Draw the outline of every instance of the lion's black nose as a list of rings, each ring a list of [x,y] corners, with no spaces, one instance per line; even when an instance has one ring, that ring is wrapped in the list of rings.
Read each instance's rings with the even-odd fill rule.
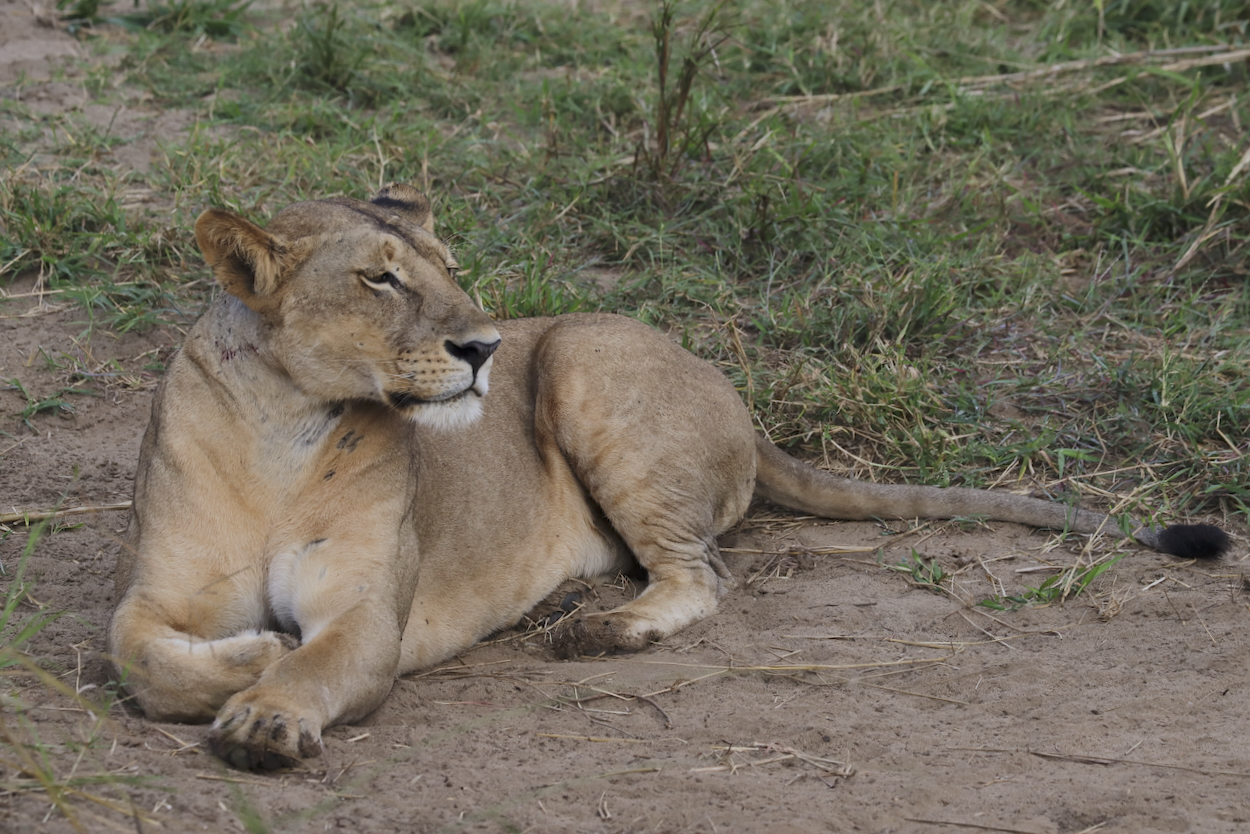
[[[499,346],[501,340],[497,339],[491,342],[471,341],[459,345],[449,340],[445,341],[445,348],[451,355],[468,363],[471,367],[475,378],[482,365],[486,362]]]

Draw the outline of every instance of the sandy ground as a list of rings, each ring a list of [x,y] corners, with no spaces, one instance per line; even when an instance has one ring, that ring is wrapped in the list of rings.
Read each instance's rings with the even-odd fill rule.
[[[361,724],[328,730],[325,757],[298,771],[262,776],[229,772],[201,748],[204,727],[154,724],[118,703],[99,721],[70,700],[18,675],[0,682],[0,716],[11,737],[37,743],[52,774],[106,803],[70,796],[83,831],[246,831],[824,832],[829,831],[1234,832],[1250,827],[1250,604],[1244,585],[1244,530],[1231,558],[1216,566],[1195,566],[1134,550],[1087,595],[1058,606],[997,613],[967,605],[1005,586],[1037,585],[1050,573],[1020,570],[1072,562],[1082,544],[1012,525],[929,525],[900,538],[873,524],[824,523],[759,512],[721,543],[739,584],[712,618],[637,656],[563,663],[549,659],[542,634],[507,633],[436,670],[398,682],[386,704]],[[16,299],[0,305],[0,381],[16,379],[35,397],[69,386],[72,369],[94,374],[71,383],[94,394],[68,396],[74,410],[18,418],[27,401],[16,391],[0,389],[0,512],[128,501],[155,375],[147,369],[182,338],[177,329],[85,336],[84,314],[49,297]],[[99,699],[109,690],[109,670],[99,657],[112,600],[112,571],[126,514],[85,515],[40,541],[28,569],[35,582],[21,615],[40,604],[65,612],[30,647],[65,683]],[[45,107],[93,118],[73,77],[56,73],[57,61],[79,48],[63,31],[40,25],[25,3],[0,2],[0,93]],[[0,741],[0,832],[74,830],[17,765],[13,748]],[[181,116],[144,111],[140,102],[125,114],[133,140],[112,151],[143,166],[156,130],[177,131]],[[934,593],[881,566],[899,563],[914,548],[955,575],[950,593]],[[0,587],[8,587],[28,530],[12,523],[0,533]],[[611,606],[635,590],[626,582],[597,590],[594,605]],[[881,552],[831,553],[834,546],[884,548]]]

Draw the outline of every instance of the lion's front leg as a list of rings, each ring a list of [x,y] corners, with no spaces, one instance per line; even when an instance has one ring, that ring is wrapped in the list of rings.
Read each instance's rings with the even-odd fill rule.
[[[265,669],[255,684],[232,696],[220,710],[209,734],[209,748],[232,766],[242,769],[281,767],[321,752],[321,731],[329,725],[359,719],[375,709],[391,690],[399,661],[401,636],[411,598],[412,577],[394,555],[388,558],[366,554],[395,553],[394,543],[372,549],[359,533],[356,544],[365,544],[365,552],[336,546],[335,536],[275,558],[270,569],[270,599],[281,619],[291,618],[298,626],[303,639],[301,646]]]
[[[333,724],[361,718],[379,705],[392,688],[399,657],[400,629],[392,610],[364,604],[340,616],[310,640],[267,669],[256,684],[231,697],[219,712],[208,737],[210,749],[232,766],[240,769],[273,768],[291,765],[300,759],[320,754],[322,729]]]

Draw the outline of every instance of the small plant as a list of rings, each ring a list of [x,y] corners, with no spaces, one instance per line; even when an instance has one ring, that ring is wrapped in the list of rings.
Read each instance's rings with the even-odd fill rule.
[[[172,0],[174,2],[151,4],[144,13],[135,13],[125,16],[128,22],[152,30],[173,33],[188,33],[194,35],[204,35],[220,39],[226,38],[237,39],[245,29],[244,14],[251,5],[252,0]]]
[[[1046,579],[1042,584],[1036,587],[1026,586],[1020,593],[998,597],[989,597],[978,602],[977,606],[1001,611],[1016,610],[1026,605],[1049,605],[1078,595],[1088,589],[1092,582],[1112,567],[1125,554],[1120,554],[1108,560],[1082,569],[1074,566]]]
[[[68,414],[72,414],[74,410],[73,404],[65,399],[65,395],[95,395],[95,391],[70,386],[60,388],[48,397],[38,398],[30,394],[18,378],[8,380],[6,387],[19,392],[26,400],[26,405],[19,414],[20,419],[29,428],[34,428],[31,418],[40,413],[47,412],[58,412]]]
[[[367,53],[360,40],[348,31],[349,19],[341,13],[338,4],[318,5],[297,20],[298,69],[304,79],[313,87],[349,94],[356,87]]]
[[[60,613],[51,613],[41,608],[24,618],[19,617],[18,609],[28,597],[31,584],[25,579],[28,562],[38,542],[47,529],[47,521],[31,529],[15,570],[11,575],[1,562],[0,575],[9,579],[3,598],[3,606],[0,610],[0,670],[20,665],[27,666],[27,661],[20,649],[44,628],[59,617]]]
[[[938,560],[934,558],[926,562],[924,557],[913,548],[909,556],[895,565],[886,565],[889,569],[907,574],[914,585],[926,588],[936,593],[944,592],[941,582],[949,577]]]
[[[684,56],[680,60],[680,69],[676,69],[673,51],[676,22],[676,4],[671,0],[663,0],[651,27],[655,48],[657,90],[654,125],[654,147],[641,146],[638,156],[654,181],[661,183],[671,180],[687,154],[705,145],[716,124],[693,117],[692,94],[695,82],[706,61],[729,36],[719,32],[718,16],[728,0],[715,4],[701,20],[687,44]]]

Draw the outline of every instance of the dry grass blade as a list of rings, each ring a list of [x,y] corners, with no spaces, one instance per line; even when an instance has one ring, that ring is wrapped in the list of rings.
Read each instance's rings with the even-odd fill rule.
[[[848,763],[802,752],[794,748],[774,743],[764,743],[756,742],[750,745],[730,745],[713,748],[726,753],[729,760],[724,764],[690,769],[690,773],[734,772],[743,768],[752,768],[786,761],[797,760],[832,775],[846,778],[855,774],[855,768]],[[758,752],[769,754],[781,753],[763,758],[737,762],[732,760],[734,755]]]
[[[1023,749],[978,747],[947,747],[948,750],[962,752],[1016,754],[1025,753],[1042,758],[1070,761],[1079,763],[1103,765],[1122,764],[1145,767],[1152,767],[1189,772],[1208,777],[1215,776],[1226,776],[1240,778],[1250,778],[1250,772],[1206,769],[1188,766],[1115,757],[1102,757],[1079,754],[1070,754]]]
[[[619,662],[689,668],[714,669],[714,674],[756,672],[773,673],[782,673],[808,671],[836,671],[929,665],[948,661],[960,652],[956,651],[939,658],[924,658],[849,664],[797,664],[775,665],[731,665],[688,663],[672,661],[655,661],[633,658],[615,659]]]
[[[474,671],[489,666],[497,666],[514,662],[512,660],[505,659],[475,664],[453,665],[448,664],[423,671],[402,676],[401,680],[411,681],[427,677],[447,675],[456,678],[477,676],[482,673]]]
[[[107,720],[107,709],[88,700],[41,667],[29,656],[8,646],[2,646],[0,650],[0,669],[14,664],[23,668],[18,671],[5,669],[5,674],[28,674],[34,677],[44,686],[74,701],[83,711],[90,712],[98,718]]]
[[[1145,767],[1155,767],[1194,773],[1205,776],[1224,776],[1242,778],[1250,778],[1250,772],[1200,769],[1188,766],[1111,757],[1099,757],[1077,754],[1050,753],[1046,752],[1029,750],[1030,754],[1038,757],[1076,762],[1079,763],[1105,765],[1124,764]]]
[[[1209,216],[1203,228],[1173,267],[1173,271],[1179,271],[1191,262],[1201,249],[1202,245],[1219,233],[1215,226],[1220,218],[1225,196],[1229,193],[1229,189],[1238,176],[1242,174],[1250,164],[1250,147],[1247,147],[1237,163],[1227,176],[1220,191],[1211,199]]]
[[[614,737],[603,737],[579,735],[541,733],[536,733],[535,737],[544,738],[575,740],[602,743],[623,743],[638,744],[653,743],[659,741],[673,741],[676,739],[637,739]]]
[[[10,749],[16,753],[18,760],[0,759],[1,763],[18,773],[24,773],[39,784],[47,795],[53,807],[57,809],[77,831],[85,831],[73,809],[65,800],[66,789],[36,760],[28,745],[13,735],[4,719],[0,715],[0,737]]]
[[[962,706],[971,706],[970,702],[901,689],[894,687],[887,687],[864,680],[840,679],[838,682],[850,685],[858,685],[891,693]]]
[[[970,828],[979,830],[999,832],[1008,832],[1008,834],[1041,834],[1041,832],[1012,828],[959,821],[943,820],[935,820],[907,817],[908,821],[932,825],[937,825]]]
[[[1066,74],[1113,66],[1134,65],[1159,65],[1162,70],[1175,71],[1224,63],[1236,63],[1250,57],[1250,49],[1231,49],[1226,46],[1188,48],[1180,52],[1176,50],[1149,50],[1084,60],[1063,62],[1021,72],[959,78],[955,82],[966,90],[981,89],[995,85],[1050,79]],[[1202,57],[1175,61],[1169,60],[1181,53],[1207,50],[1214,53]]]
[[[0,514],[0,523],[32,524],[40,521],[51,520],[78,515],[114,511],[127,510],[131,508],[133,502],[127,501],[110,504],[46,510],[17,511],[15,507],[12,512]]]
[[[868,546],[829,545],[820,547],[799,549],[795,548],[778,551],[752,548],[732,547],[719,547],[721,552],[783,556],[798,554],[820,555],[850,553],[871,553],[880,548]]]
[[[0,763],[19,774],[26,774],[30,781],[29,785],[11,783],[5,786],[6,790],[21,791],[40,788],[47,796],[53,808],[63,815],[76,831],[86,831],[79,818],[79,813],[84,814],[100,824],[123,831],[130,830],[115,821],[83,809],[76,809],[70,804],[69,799],[77,799],[93,803],[123,816],[132,818],[137,826],[142,823],[154,826],[161,825],[157,819],[141,812],[135,808],[77,788],[70,784],[70,779],[58,777],[34,755],[32,745],[14,735],[5,720],[0,715],[0,737],[5,747],[13,752],[17,758],[0,757]]]
[[[1103,68],[1121,66],[1151,66],[1165,72],[1177,72],[1220,64],[1235,65],[1250,58],[1250,49],[1233,49],[1226,45],[1215,45],[1210,47],[1190,47],[1177,49],[1149,50],[1084,60],[1063,62],[1018,72],[956,78],[951,82],[959,92],[968,95],[986,95],[993,87],[1008,86],[1014,91],[1023,86],[1044,82],[1051,84],[1043,91],[1056,96],[1080,92],[1099,93],[1123,83],[1126,77],[1117,78],[1091,89],[1088,84],[1078,81],[1058,80],[1063,77]],[[875,89],[841,93],[776,97],[769,101],[775,102],[734,137],[738,142],[768,117],[779,112],[792,112],[835,103],[901,92],[907,87],[897,84]],[[931,109],[931,105],[917,105],[872,113],[864,118],[877,119],[886,116],[899,116]],[[1179,55],[1197,53],[1202,56],[1173,61]],[[938,106],[948,110],[955,106],[949,102]]]

